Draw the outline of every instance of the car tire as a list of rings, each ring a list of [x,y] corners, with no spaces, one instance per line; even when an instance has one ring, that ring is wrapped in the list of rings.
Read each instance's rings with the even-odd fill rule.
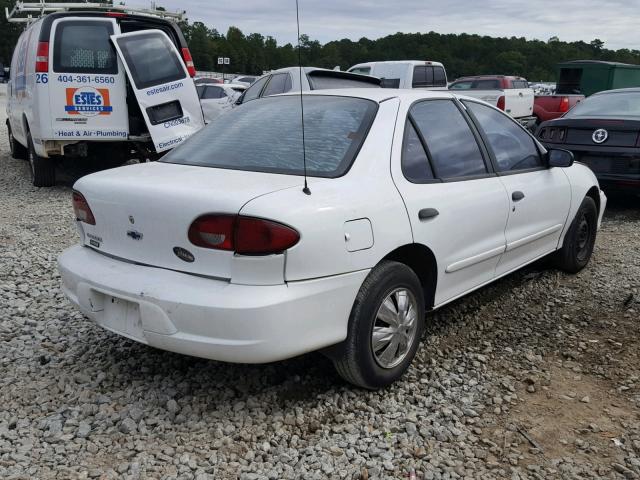
[[[8,120],[6,124],[7,126],[8,137],[9,141],[10,153],[13,158],[23,160],[28,160],[28,155],[27,148],[25,147],[16,140],[12,133],[12,129]]]
[[[53,159],[41,157],[36,154],[32,139],[31,133],[27,133],[28,149],[28,159],[30,164],[32,176],[32,182],[35,187],[50,187],[55,185],[55,162]]]
[[[562,248],[555,253],[555,263],[557,267],[566,272],[571,273],[577,273],[587,265],[592,254],[595,243],[597,231],[598,211],[594,200],[590,197],[585,197],[577,212],[565,237]]]
[[[350,314],[347,338],[333,358],[335,368],[341,377],[354,385],[373,390],[387,386],[400,378],[408,368],[416,353],[424,328],[425,317],[424,294],[420,281],[412,269],[401,263],[393,261],[383,261],[369,273],[358,293]]]

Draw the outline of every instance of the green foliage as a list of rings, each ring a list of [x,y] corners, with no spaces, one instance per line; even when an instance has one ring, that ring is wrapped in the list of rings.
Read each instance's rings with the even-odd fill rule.
[[[555,67],[557,63],[570,60],[595,59],[640,64],[640,50],[623,49],[615,51],[604,48],[604,42],[598,39],[588,42],[563,42],[554,36],[547,42],[520,37],[500,38],[468,34],[443,34],[430,32],[426,33],[398,33],[374,40],[363,38],[356,41],[345,39],[332,41],[323,45],[305,35],[301,35],[301,58],[304,65],[331,68],[339,65],[343,70],[359,62],[381,60],[422,59],[443,62],[451,80],[463,75],[492,74],[521,75],[532,81],[555,81]],[[257,33],[245,35],[238,27],[230,27],[224,35],[201,22],[190,23],[185,20],[180,25],[189,45],[197,69],[207,71],[218,70],[217,57],[231,57],[231,66],[226,67],[227,71],[261,75],[262,71],[298,64],[297,46],[289,44],[279,46],[274,38]],[[7,23],[3,15],[0,19],[0,62],[9,63],[12,51],[22,26]],[[14,0],[0,0],[0,8],[13,6]]]

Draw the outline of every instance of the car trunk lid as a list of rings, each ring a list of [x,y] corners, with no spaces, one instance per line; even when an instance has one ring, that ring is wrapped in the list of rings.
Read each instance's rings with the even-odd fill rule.
[[[188,240],[188,231],[191,224],[200,215],[212,213],[237,214],[248,201],[271,192],[300,185],[302,181],[296,176],[242,171],[156,162],[157,163],[134,165],[101,172],[80,179],[74,186],[86,199],[95,218],[95,225],[81,223],[85,236],[85,245],[118,258],[137,263],[191,273],[227,279],[232,277],[233,252],[197,247]],[[184,253],[184,249],[193,255],[193,262]]]

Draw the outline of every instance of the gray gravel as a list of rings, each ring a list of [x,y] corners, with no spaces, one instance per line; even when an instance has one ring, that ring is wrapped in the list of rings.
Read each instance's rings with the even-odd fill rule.
[[[30,187],[27,163],[9,158],[4,131],[0,145],[0,479],[150,478],[194,479],[383,478],[476,479],[531,479],[640,478],[640,314],[640,202],[615,204],[608,214],[590,267],[576,276],[564,275],[539,263],[457,302],[433,317],[419,354],[405,378],[384,392],[364,392],[341,382],[326,359],[317,353],[267,366],[228,365],[150,349],[100,329],[71,307],[62,294],[54,258],[75,240],[70,201],[71,174],[53,189]],[[4,97],[0,94],[0,115],[4,115]]]

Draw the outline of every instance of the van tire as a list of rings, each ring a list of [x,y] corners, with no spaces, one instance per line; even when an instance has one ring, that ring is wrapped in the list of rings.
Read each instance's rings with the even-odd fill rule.
[[[55,161],[50,158],[46,158],[38,156],[34,148],[31,133],[27,133],[28,149],[28,157],[31,169],[33,185],[37,187],[50,187],[55,185]]]
[[[26,147],[25,147],[16,140],[12,133],[12,129],[8,120],[6,123],[8,134],[10,150],[11,156],[16,159],[24,160],[28,160],[28,152]]]

